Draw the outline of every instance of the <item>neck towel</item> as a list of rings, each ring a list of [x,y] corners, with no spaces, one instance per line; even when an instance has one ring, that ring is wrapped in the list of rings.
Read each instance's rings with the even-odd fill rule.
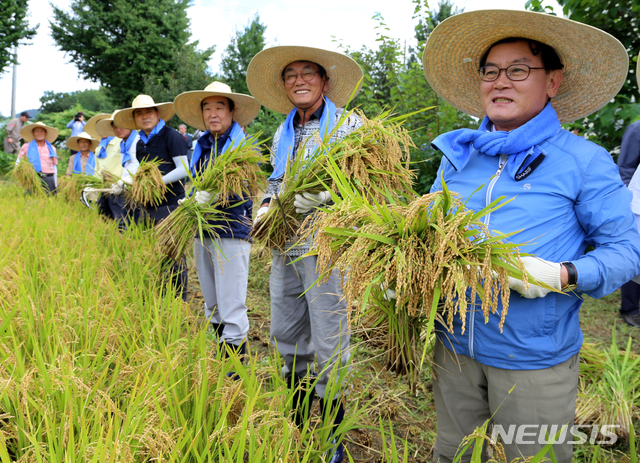
[[[126,140],[122,139],[120,144],[120,148],[122,163],[123,168],[127,162],[131,160],[131,156],[129,151],[133,143],[136,139],[138,135],[138,131],[132,130],[129,136]]]
[[[283,128],[281,132],[276,154],[275,163],[273,172],[269,178],[271,180],[281,178],[284,174],[287,163],[293,156],[293,149],[295,132],[293,121],[298,109],[294,107],[287,117],[283,124]],[[319,134],[321,138],[325,138],[327,134],[332,132],[335,122],[336,106],[330,99],[324,96],[325,104],[320,121]]]
[[[28,159],[34,168],[36,172],[40,173],[42,169],[41,166],[40,154],[38,148],[36,140],[32,140],[29,144],[27,154]],[[49,157],[57,157],[57,156],[53,147],[46,139],[45,143],[48,148],[49,152]]]
[[[241,144],[246,135],[238,123],[234,121],[232,125],[230,134],[226,142],[221,150],[215,150],[215,145],[211,145],[211,151],[210,160],[218,156],[223,154],[229,150],[234,148]],[[210,134],[208,129],[204,134],[199,137],[193,152],[190,164],[190,171],[194,177],[196,174],[196,166],[203,152],[203,147],[201,143],[207,144],[206,142]]]
[[[97,148],[96,149],[96,156],[98,159],[102,159],[106,158],[107,154],[106,150],[107,146],[111,141],[114,137],[112,136],[108,136],[110,137],[102,138]]]
[[[96,162],[96,158],[93,152],[89,152],[89,156],[86,165],[84,174],[89,175],[94,175],[95,171]],[[73,174],[83,174],[81,160],[82,155],[79,150],[75,155],[74,160]]]
[[[160,119],[158,123],[147,136],[145,132],[141,130],[139,132],[140,138],[143,142],[146,145],[153,137],[155,135],[161,130],[165,127],[165,121],[161,119]]]
[[[555,135],[561,128],[556,112],[549,102],[544,109],[535,117],[523,125],[509,132],[501,131],[487,132],[490,121],[486,116],[478,130],[468,129],[459,129],[441,135],[431,142],[433,146],[441,151],[451,163],[457,172],[462,171],[469,161],[471,147],[486,155],[494,156],[502,154],[508,155],[507,167],[510,176],[517,180],[518,174],[523,172],[538,159],[538,164],[544,157],[544,152],[538,145]]]

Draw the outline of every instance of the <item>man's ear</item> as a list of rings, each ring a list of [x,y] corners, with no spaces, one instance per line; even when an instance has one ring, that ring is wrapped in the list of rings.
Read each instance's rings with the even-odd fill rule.
[[[327,94],[325,93],[328,91],[329,85],[329,76],[327,75],[326,74],[324,78],[323,93]]]
[[[548,98],[554,98],[558,91],[559,87],[562,82],[564,75],[562,69],[559,69],[550,71],[549,76],[549,84],[547,90],[547,94]]]

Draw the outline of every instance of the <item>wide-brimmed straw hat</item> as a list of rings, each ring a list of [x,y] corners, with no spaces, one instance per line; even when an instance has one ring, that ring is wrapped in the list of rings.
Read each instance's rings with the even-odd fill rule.
[[[112,124],[113,123],[115,124],[114,120],[116,115],[120,110],[115,110],[112,114],[105,118],[97,122],[96,126],[96,130],[100,137],[116,136]]]
[[[362,82],[363,72],[360,66],[351,58],[343,54],[318,48],[299,46],[277,46],[263,50],[254,56],[247,69],[246,79],[249,91],[262,105],[274,111],[284,114],[289,114],[294,106],[287,97],[282,76],[282,72],[288,64],[298,61],[307,61],[321,65],[325,70],[329,79],[329,88],[325,95],[338,107],[344,107],[348,102],[352,94],[357,94]]]
[[[480,118],[484,117],[480,96],[479,61],[492,44],[505,38],[518,37],[537,41],[553,47],[564,66],[564,78],[552,103],[562,124],[585,117],[600,109],[613,99],[624,83],[627,76],[629,59],[625,48],[616,38],[601,30],[585,24],[542,13],[507,10],[481,10],[458,14],[447,19],[437,26],[428,38],[423,56],[424,71],[428,82],[440,97],[456,108],[466,113]]]
[[[24,126],[21,130],[20,134],[23,139],[26,143],[30,142],[34,140],[33,131],[36,128],[40,127],[46,130],[46,135],[45,139],[50,143],[52,143],[57,139],[59,132],[56,128],[48,126],[41,122],[38,122]]]
[[[98,121],[102,120],[111,116],[111,115],[106,113],[102,113],[94,116],[89,119],[84,126],[83,130],[90,135],[95,138],[101,138],[101,135],[97,132],[96,128]]]
[[[238,93],[234,93],[228,85],[217,81],[212,82],[204,90],[184,92],[178,95],[173,102],[175,110],[178,116],[188,125],[201,130],[208,130],[203,120],[201,104],[204,99],[213,96],[219,96],[227,98],[233,101],[235,105],[233,118],[240,126],[245,127],[257,116],[261,106],[260,102],[251,96]]]
[[[91,143],[89,151],[95,151],[100,142],[100,140],[92,137],[91,135],[84,131],[77,136],[70,137],[66,141],[66,146],[70,149],[76,151],[80,151],[80,149],[78,141],[82,139],[87,140]]]
[[[136,109],[153,108],[157,108],[159,118],[166,122],[174,116],[175,112],[172,102],[155,103],[151,96],[140,94],[132,101],[132,107],[123,109],[118,112],[114,121],[117,126],[123,128],[134,130],[141,129],[136,126],[133,114]]]

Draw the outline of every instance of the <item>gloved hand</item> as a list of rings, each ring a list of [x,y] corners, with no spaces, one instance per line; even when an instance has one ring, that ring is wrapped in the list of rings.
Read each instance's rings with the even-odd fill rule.
[[[526,270],[532,277],[541,282],[545,283],[551,287],[559,291],[561,290],[562,284],[560,276],[561,272],[561,264],[544,260],[533,256],[523,256],[522,261]],[[509,277],[509,288],[516,291],[526,298],[532,299],[546,296],[551,290],[533,284],[529,284],[529,288],[525,290],[523,281],[515,278]]]
[[[116,182],[116,183],[111,185],[111,194],[115,195],[119,195],[123,193],[125,185],[128,185],[121,179]]]
[[[212,194],[206,191],[203,191],[199,190],[194,194],[196,202],[200,205],[207,204],[209,204],[213,196]]]
[[[384,290],[383,298],[388,301],[391,300],[395,300],[397,297],[396,293],[393,289],[387,288],[389,289],[385,289],[386,286],[384,282],[380,284],[380,287],[383,292]]]
[[[307,192],[303,192],[302,195],[298,194],[295,195],[294,205],[297,213],[306,213],[314,208],[319,206],[325,203],[331,199],[331,192],[327,191],[322,191],[316,194]]]
[[[270,202],[266,205],[262,206],[258,209],[256,213],[256,217],[254,219],[254,226],[257,224],[261,217],[262,216],[267,212],[269,208],[271,203]]]

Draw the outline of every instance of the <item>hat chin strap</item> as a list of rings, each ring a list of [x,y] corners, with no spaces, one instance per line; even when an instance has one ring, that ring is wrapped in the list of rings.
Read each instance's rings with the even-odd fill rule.
[[[324,92],[321,92],[319,97],[311,104],[306,108],[303,108],[296,105],[287,95],[287,99],[291,102],[296,109],[301,110],[302,110],[303,114],[302,123],[303,126],[306,125],[306,117],[306,113],[308,109],[313,107],[321,98],[324,98]]]

